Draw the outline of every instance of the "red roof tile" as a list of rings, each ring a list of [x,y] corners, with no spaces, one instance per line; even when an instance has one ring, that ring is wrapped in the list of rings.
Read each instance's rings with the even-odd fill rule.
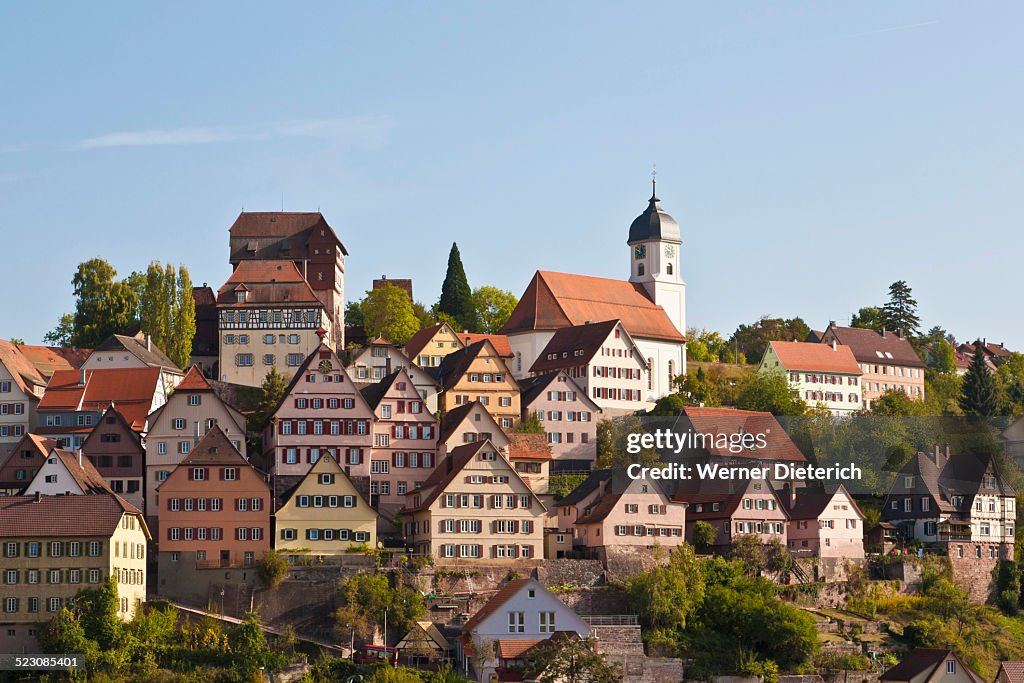
[[[198,366],[192,365],[187,371],[183,379],[175,388],[176,391],[212,391],[212,387],[202,373]]]
[[[770,341],[770,347],[778,358],[782,367],[788,371],[835,373],[861,375],[862,371],[849,347],[838,345],[833,349],[832,345],[794,341]]]
[[[550,460],[552,457],[545,434],[519,433],[509,433],[510,442],[509,453],[510,459],[523,459]]]
[[[822,343],[829,343],[833,337],[841,344],[849,347],[858,362],[869,363],[896,364],[913,367],[924,367],[924,363],[920,359],[907,339],[891,331],[882,334],[872,329],[836,326],[830,325],[825,331]]]
[[[517,659],[522,655],[535,646],[547,639],[498,639],[499,658],[504,659]]]
[[[219,306],[244,306],[254,304],[269,303],[303,305],[307,304],[322,305],[294,262],[286,260],[246,260],[239,263],[230,277],[218,291],[217,300]],[[235,295],[235,291],[248,291],[245,302],[238,303]]]
[[[136,515],[147,537],[149,533],[142,518],[142,514],[137,508],[115,494],[84,496],[40,496],[38,501],[34,496],[0,497],[0,538],[68,536],[76,537],[109,536],[117,529],[124,513]]]
[[[684,407],[679,420],[684,423],[689,422],[694,431],[704,434],[734,434],[741,429],[745,432],[753,434],[764,434],[767,444],[765,448],[748,450],[741,453],[732,453],[725,449],[711,448],[707,450],[710,455],[731,458],[750,458],[772,460],[788,460],[805,462],[806,458],[772,414],[768,412],[748,411],[729,408],[699,407]]]
[[[46,385],[46,380],[24,354],[17,345],[5,340],[0,340],[0,364],[4,365],[21,391],[30,395],[34,395],[33,387]]]
[[[57,371],[51,378],[38,410],[102,410],[113,404],[131,425],[134,431],[143,430],[160,381],[161,369],[152,367],[138,368],[119,368],[85,371],[86,382],[84,386],[80,384],[81,371]]]
[[[501,332],[505,334],[535,330],[549,330],[595,322],[620,319],[630,334],[637,337],[682,342],[685,336],[675,327],[663,309],[651,301],[642,285],[626,281],[538,270]]]
[[[64,348],[43,346],[22,345],[18,347],[42,376],[47,379],[57,370],[71,370],[81,367],[91,353],[91,349]]]
[[[113,492],[107,483],[89,459],[81,455],[81,451],[74,452],[62,449],[53,449],[49,455],[56,457],[61,461],[71,477],[85,494],[112,494]]]
[[[462,332],[457,335],[464,345],[468,346],[478,341],[486,339],[491,342],[499,356],[506,358],[513,358],[513,353],[507,336],[500,334],[487,334]]]
[[[597,354],[619,324],[620,320],[608,320],[589,324],[561,328],[557,330],[542,351],[530,369],[531,373],[544,373],[588,364]],[[630,342],[635,353],[640,354],[627,329],[625,338]],[[638,364],[646,368],[641,356],[633,356]]]

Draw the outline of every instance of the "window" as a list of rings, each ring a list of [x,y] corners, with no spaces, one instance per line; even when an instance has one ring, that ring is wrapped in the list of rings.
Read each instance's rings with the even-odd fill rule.
[[[952,675],[956,675],[956,660],[951,659],[946,661],[946,673]]]
[[[541,611],[539,614],[539,633],[555,633],[555,612],[547,612]]]
[[[508,612],[508,633],[525,633],[525,612]]]

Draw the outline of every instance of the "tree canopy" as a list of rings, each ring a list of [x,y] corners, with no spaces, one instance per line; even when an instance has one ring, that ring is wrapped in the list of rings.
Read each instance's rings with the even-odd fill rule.
[[[482,286],[473,290],[472,297],[475,313],[475,332],[492,334],[497,333],[508,319],[518,303],[518,298],[510,291],[491,286]]]
[[[190,276],[186,268],[180,265],[176,270],[171,264],[163,265],[154,261],[149,266],[145,274],[133,273],[128,279],[139,295],[139,306],[138,317],[143,332],[150,335],[154,343],[180,368],[187,368],[191,355],[191,348],[196,329],[195,307]]]
[[[420,328],[420,322],[415,313],[414,306],[406,291],[390,283],[368,291],[360,306],[363,316],[363,326],[369,338],[382,337],[395,344],[402,345],[412,337]]]
[[[740,383],[737,400],[737,407],[744,410],[763,411],[771,412],[774,416],[801,416],[807,414],[808,408],[804,400],[800,398],[798,390],[790,384],[785,373],[776,371],[755,373]]]
[[[966,415],[978,417],[990,417],[999,414],[999,400],[997,384],[994,376],[987,365],[982,343],[977,340],[971,364],[963,378],[962,390],[959,402],[960,407]]]
[[[94,347],[112,335],[126,331],[134,322],[139,303],[138,295],[129,283],[116,280],[116,270],[106,261],[100,258],[93,258],[79,265],[72,280],[73,292],[76,298],[76,303],[70,340],[71,345],[88,348]]]
[[[738,349],[746,361],[754,363],[760,362],[770,341],[804,341],[810,333],[810,329],[804,321],[799,317],[787,319],[779,317],[775,319],[765,316],[752,324],[741,324],[733,334],[729,341],[730,345]]]
[[[920,320],[917,314],[917,301],[913,298],[911,289],[905,280],[900,280],[891,284],[889,288],[889,300],[882,308],[883,324],[888,329],[896,331],[909,338],[914,338],[919,334]]]

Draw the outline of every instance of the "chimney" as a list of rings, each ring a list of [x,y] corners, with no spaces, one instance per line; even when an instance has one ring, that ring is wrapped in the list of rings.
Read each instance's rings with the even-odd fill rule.
[[[145,336],[146,349],[151,352],[152,350],[152,339],[151,335],[147,333]]]
[[[80,369],[79,386],[85,386],[87,379],[87,372],[84,367]]]
[[[828,323],[828,327],[834,327],[836,324],[834,320],[829,320]]]
[[[83,464],[82,459],[83,454],[81,449],[80,448],[77,452],[78,465],[81,470],[83,468]]]
[[[886,328],[883,326],[881,333],[881,334],[883,338],[886,337]]]
[[[34,502],[38,503],[41,502],[41,494],[40,490],[35,492]]]
[[[831,347],[833,351],[837,350],[837,343],[835,338],[833,338],[831,342]]]

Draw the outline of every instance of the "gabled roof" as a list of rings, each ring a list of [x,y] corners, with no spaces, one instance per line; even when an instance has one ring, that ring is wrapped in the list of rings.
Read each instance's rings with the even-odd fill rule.
[[[982,678],[976,673],[970,669],[949,648],[916,648],[898,664],[881,674],[880,680],[889,681],[908,682],[922,674],[930,674],[950,656],[956,658],[960,667],[970,678],[978,683],[984,683]]]
[[[93,352],[104,351],[126,351],[148,366],[166,369],[180,372],[181,370],[159,347],[152,343],[152,339],[141,334],[132,336],[117,334],[112,335],[94,348]]]
[[[5,340],[0,340],[0,363],[6,367],[20,391],[29,395],[34,395],[33,387],[40,387],[45,386],[46,380],[23,353],[17,345]]]
[[[838,343],[849,347],[858,362],[893,364],[923,368],[925,364],[920,359],[907,339],[890,330],[883,334],[871,329],[830,325],[825,331],[822,341],[823,345],[831,340],[831,334],[835,337]]]
[[[599,413],[603,411],[573,379],[564,370],[555,370],[550,372],[525,378],[519,380],[521,403],[524,414],[528,411],[530,405],[544,393],[550,389],[552,384],[560,378],[567,389],[576,392],[576,399],[589,405],[592,412]]]
[[[619,476],[629,482],[622,488],[609,486],[610,480],[603,481],[598,485],[605,488],[604,494],[598,497],[593,506],[589,510],[585,509],[583,514],[578,517],[575,523],[580,525],[601,522],[616,508],[623,495],[630,492],[630,487],[634,485],[633,481],[625,477],[625,469],[618,470]],[[653,486],[656,492],[666,496],[670,502],[678,504],[679,501],[673,500],[658,481],[653,480],[643,480],[643,484]],[[564,500],[559,505],[565,505]]]
[[[462,423],[469,415],[475,406],[479,407],[486,419],[490,420],[493,429],[481,430],[473,430],[476,431],[484,431],[492,433],[500,432],[504,434],[500,427],[484,406],[477,401],[459,405],[445,413],[442,417],[439,428],[439,433],[438,444],[444,444],[451,437]]]
[[[29,345],[18,345],[19,349],[22,353],[43,377],[48,380],[56,370],[72,370],[81,367],[90,354],[90,349],[67,348]]]
[[[81,445],[81,450],[86,453],[91,452],[91,445],[94,440],[103,438],[99,435],[101,431],[98,427],[104,424],[104,420],[113,417],[132,441],[132,443],[140,453],[144,454],[144,450],[140,434],[134,431],[131,425],[123,415],[112,406],[105,412]]]
[[[192,466],[225,465],[232,466],[252,466],[249,462],[234,446],[219,426],[214,425],[199,441],[191,450],[189,454],[180,462],[179,467]]]
[[[539,373],[588,364],[597,354],[605,342],[622,322],[614,319],[593,323],[561,328],[555,332],[530,369],[530,373]],[[623,324],[626,340],[637,354],[641,353]],[[641,355],[637,362],[646,367]]]
[[[611,479],[614,474],[614,470],[609,468],[594,471],[580,484],[566,496],[557,502],[558,507],[576,505],[600,488],[603,483]]]
[[[416,621],[408,633],[403,637],[403,641],[408,640],[413,631],[418,629],[423,632],[427,639],[435,645],[439,649],[447,652],[450,648],[448,641],[435,624],[429,621]]]
[[[1011,683],[1024,683],[1024,661],[1002,661],[1000,664],[1000,669],[1004,674],[1007,680]]]
[[[496,358],[500,357],[489,340],[484,339],[447,355],[438,367],[427,370],[445,390],[450,389],[468,372],[474,360],[486,350],[490,350]],[[506,368],[506,379],[511,382],[516,382]]]
[[[497,611],[509,600],[529,584],[535,584],[543,590],[546,590],[536,580],[528,578],[522,578],[509,581],[463,625],[462,630],[466,633],[470,632],[489,616]]]
[[[679,342],[685,341],[683,334],[677,330],[662,307],[652,302],[641,284],[611,279],[538,270],[500,333],[506,335],[537,330],[552,330],[594,322],[619,319],[634,337]]]
[[[424,482],[420,489],[410,490],[405,496],[410,496],[419,493],[424,495],[419,506],[406,508],[402,511],[408,513],[426,509],[444,492],[451,483],[474,458],[476,454],[486,447],[497,453],[499,449],[488,439],[457,446],[444,458],[440,460],[438,464]],[[527,488],[542,510],[546,509],[543,503],[532,490],[530,486],[509,462],[500,456],[495,462],[499,461],[505,464],[511,476],[516,478]]]
[[[6,479],[0,477],[0,487],[23,489],[28,482],[27,480],[14,480],[14,470],[20,468],[18,461],[23,462],[25,467],[35,467],[44,462],[48,453],[59,445],[55,440],[47,438],[31,433],[26,433],[11,449],[4,460],[0,464],[0,474],[4,472],[9,466],[13,470]],[[20,453],[27,450],[34,451],[35,455],[30,459],[22,459]]]
[[[350,381],[338,356],[329,346],[321,342],[320,346],[307,356],[302,365],[297,368],[290,382],[278,403],[268,414],[267,423],[273,418],[292,394],[299,382],[304,380],[306,372],[313,366],[315,360],[320,360],[322,355],[329,355],[329,359],[333,361],[338,372],[343,374],[346,381]],[[366,400],[358,389],[352,392],[356,400]]]
[[[838,345],[834,348],[829,344],[813,343],[793,341],[770,341],[769,346],[778,358],[781,366],[788,371],[795,371],[852,374],[859,376],[862,372],[851,350],[846,346]]]
[[[715,478],[704,480],[695,479],[679,481],[675,491],[671,497],[673,501],[690,503],[687,512],[687,519],[700,519],[730,517],[738,508],[743,498],[752,490],[760,494],[771,494],[779,504],[779,510],[787,520],[789,515],[781,501],[782,496],[773,488],[767,480],[741,479],[722,479]],[[709,507],[701,511],[695,510],[695,504],[704,504],[707,503],[720,503],[720,508],[716,511]],[[755,489],[756,485],[761,485],[760,490]]]
[[[454,331],[448,323],[442,322],[429,327],[424,328],[415,333],[405,344],[405,353],[411,359],[415,359],[425,347],[442,328],[446,327],[449,332],[454,335]]]
[[[462,332],[457,335],[463,345],[468,346],[481,340],[486,339],[490,341],[499,355],[504,358],[513,358],[513,354],[508,337],[501,334],[489,334]]]
[[[85,495],[106,494],[112,494],[113,492],[102,476],[87,457],[82,456],[80,451],[76,452],[63,449],[53,449],[48,456],[58,458],[68,473]],[[44,469],[40,469],[37,477],[42,473]]]
[[[306,481],[311,479],[316,480],[321,473],[330,473],[339,475],[345,479],[355,494],[365,504],[366,508],[377,514],[361,490],[351,479],[340,464],[329,453],[324,453],[319,458],[310,468],[306,474],[301,476],[279,477],[274,477],[276,506],[274,510],[279,510],[287,504],[295,495]],[[288,485],[277,491],[277,483],[283,479],[288,479]]]
[[[0,537],[6,538],[25,537],[48,537],[69,536],[74,537],[111,536],[118,527],[124,514],[136,515],[146,538],[150,536],[140,510],[115,494],[102,494],[87,496],[21,496],[0,497]]]
[[[747,433],[764,435],[767,447],[748,450],[738,453],[732,453],[725,449],[713,447],[703,450],[708,455],[742,459],[785,460],[806,462],[806,458],[772,414],[768,412],[737,410],[739,409],[688,406],[683,409],[676,426],[676,431],[685,431],[687,424],[696,432],[715,435],[734,434],[741,430]]]
[[[371,408],[375,411],[380,402],[391,388],[395,382],[404,371],[400,368],[380,380],[379,382],[365,386],[360,391],[363,397]],[[411,381],[406,373],[406,378],[411,385]]]
[[[787,492],[780,492],[779,499],[781,504],[786,511],[790,519],[797,520],[817,519],[824,513],[831,502],[839,493],[846,494],[850,504],[862,521],[865,517],[850,494],[841,483],[838,487],[824,488],[814,488],[806,487],[796,489],[796,502],[792,506]]]
[[[189,367],[181,381],[175,388],[175,391],[204,392],[205,391],[212,392],[213,390],[210,384],[201,371],[198,366],[194,365]]]
[[[98,370],[72,371],[58,371],[53,375],[39,404],[39,411],[101,411],[113,404],[131,425],[133,430],[140,431],[145,428],[146,420],[159,386],[161,369],[147,366],[143,368],[114,368]],[[83,371],[85,375],[85,385],[80,383]]]
[[[284,306],[297,305],[323,306],[310,286],[303,277],[295,263],[289,260],[245,260],[240,262],[226,282],[218,291],[217,297],[218,307],[242,307],[255,304],[276,304]],[[237,302],[235,291],[247,291],[246,299],[243,303]]]
[[[335,232],[320,212],[246,212],[242,211],[229,229],[231,239],[258,238],[282,239],[301,237],[311,232],[314,228],[321,227],[327,229],[337,242],[344,256],[349,254]]]

